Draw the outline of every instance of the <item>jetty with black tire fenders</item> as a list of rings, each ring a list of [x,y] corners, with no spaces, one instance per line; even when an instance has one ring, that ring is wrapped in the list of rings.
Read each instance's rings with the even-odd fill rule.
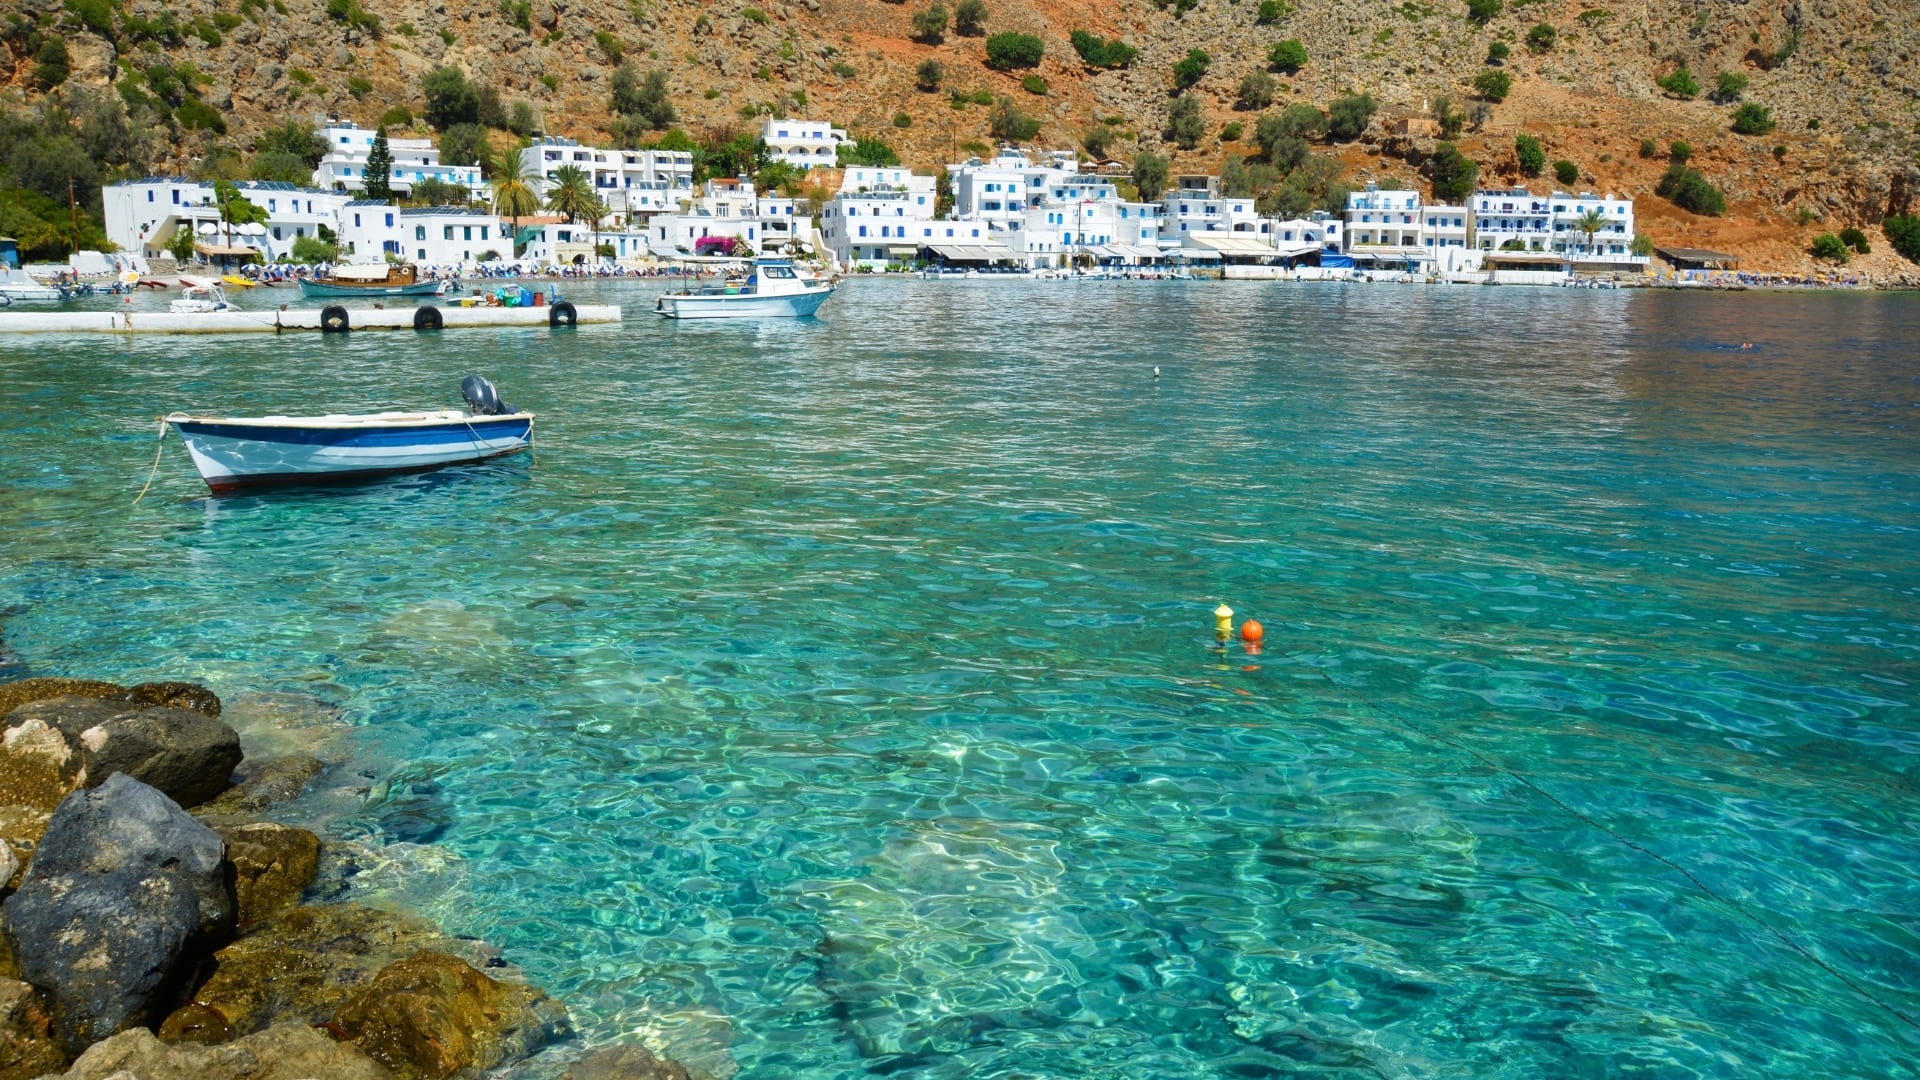
[[[160,334],[220,334],[296,332],[351,333],[366,331],[429,331],[473,328],[534,327],[568,328],[576,325],[620,323],[623,319],[619,305],[579,305],[564,300],[550,305],[519,307],[421,305],[417,307],[350,307],[332,304],[322,308],[243,310],[191,313],[104,310],[20,313],[0,313],[0,334],[41,333]]]

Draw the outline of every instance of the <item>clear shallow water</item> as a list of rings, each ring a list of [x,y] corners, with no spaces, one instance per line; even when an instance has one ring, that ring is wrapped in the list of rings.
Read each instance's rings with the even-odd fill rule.
[[[571,290],[631,303],[632,323],[562,334],[0,341],[9,431],[0,490],[0,600],[7,646],[36,674],[202,679],[222,692],[306,693],[341,705],[374,754],[402,764],[343,832],[459,861],[433,913],[492,942],[566,999],[592,1041],[630,1033],[744,1076],[1865,1076],[1910,1072],[1920,1050],[1920,693],[1919,299],[1911,297],[1589,294],[1520,289],[857,281],[810,325],[671,326],[644,314],[652,289],[626,282]],[[473,369],[540,414],[537,458],[339,492],[211,501],[173,443],[150,496],[131,511],[164,410],[278,412],[447,404]],[[1222,600],[1268,627],[1264,653],[1212,649],[1210,610]]]

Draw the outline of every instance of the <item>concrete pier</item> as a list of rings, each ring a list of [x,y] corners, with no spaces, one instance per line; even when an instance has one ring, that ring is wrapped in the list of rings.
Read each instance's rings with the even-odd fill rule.
[[[124,311],[0,312],[0,334],[42,333],[191,334],[274,333],[293,331],[321,332],[323,308],[301,309],[238,310],[193,314]],[[419,307],[347,308],[347,333],[368,330],[417,330],[416,313],[430,308],[437,313],[444,329],[480,327],[535,327],[552,325],[554,307],[471,307],[424,305]],[[574,310],[578,324],[621,323],[619,305],[575,305]]]

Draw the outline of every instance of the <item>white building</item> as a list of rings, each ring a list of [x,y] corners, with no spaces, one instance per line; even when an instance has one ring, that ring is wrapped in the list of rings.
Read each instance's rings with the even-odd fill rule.
[[[1363,190],[1349,192],[1345,210],[1346,225],[1345,232],[1350,253],[1371,247],[1416,248],[1422,246],[1422,197],[1418,191],[1399,189],[1382,189],[1370,181]]]
[[[1478,190],[1472,197],[1472,225],[1475,244],[1482,252],[1513,251],[1548,252],[1552,250],[1553,233],[1551,204],[1548,198],[1535,195],[1524,188]]]
[[[833,168],[837,165],[838,146],[852,142],[845,130],[833,127],[825,121],[768,118],[763,121],[761,136],[774,160],[785,162],[802,169],[817,167]]]
[[[1271,234],[1277,248],[1284,251],[1297,249],[1307,245],[1313,245],[1328,253],[1339,254],[1343,252],[1342,220],[1321,211],[1314,211],[1309,218],[1276,221],[1271,227]]]
[[[544,201],[559,168],[572,164],[588,176],[596,193],[606,203],[614,226],[642,224],[651,215],[678,210],[683,202],[693,197],[693,163],[690,151],[604,149],[588,147],[568,138],[544,137],[534,141],[521,155],[521,176]]]
[[[1251,196],[1234,197],[1222,195],[1219,176],[1184,175],[1177,178],[1175,186],[1162,196],[1160,234],[1163,240],[1177,242],[1184,247],[1196,247],[1189,241],[1201,233],[1238,233],[1264,236],[1271,232],[1271,221],[1260,217]]]
[[[102,191],[105,235],[120,249],[150,257],[164,252],[182,225],[192,227],[204,255],[220,248],[230,255],[242,247],[258,253],[263,262],[289,257],[294,239],[302,237],[324,238],[337,230],[339,209],[349,200],[341,193],[271,181],[237,181],[233,186],[268,215],[264,226],[227,228],[221,221],[213,184],[182,177],[154,177],[107,185]]]
[[[438,150],[430,139],[388,138],[388,147],[392,165],[389,185],[398,194],[410,192],[414,184],[428,178],[465,187],[476,198],[485,198],[488,188],[477,165],[442,165]],[[366,164],[376,133],[359,127],[350,121],[332,120],[319,131],[329,147],[328,152],[314,172],[313,186],[340,192],[364,192]]]
[[[647,222],[648,245],[658,255],[699,254],[702,240],[714,238],[738,239],[758,254],[762,239],[758,193],[750,180],[717,177],[706,182],[697,198],[691,198],[678,212],[652,215]]]
[[[840,190],[821,212],[821,232],[824,243],[842,265],[879,265],[916,258],[920,244],[934,238],[935,178],[914,175],[907,168],[856,166],[846,168]],[[955,229],[979,229],[983,226],[955,224]]]
[[[1576,261],[1635,262],[1644,265],[1644,257],[1634,257],[1632,253],[1635,232],[1632,200],[1584,192],[1574,195],[1556,191],[1549,196],[1555,250],[1576,255]],[[1594,222],[1599,225],[1590,238],[1584,227],[1588,213],[1595,214]]]
[[[510,230],[487,209],[463,207],[398,208],[383,202],[356,199],[341,208],[338,232],[341,261],[376,262],[388,254],[401,260],[436,266],[450,266],[513,257]]]

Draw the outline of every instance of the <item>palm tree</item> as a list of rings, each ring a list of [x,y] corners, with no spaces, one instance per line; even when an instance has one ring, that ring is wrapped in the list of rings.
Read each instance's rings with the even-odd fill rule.
[[[590,180],[583,170],[571,165],[563,165],[555,171],[552,178],[553,186],[547,195],[546,204],[548,209],[565,215],[571,224],[584,217],[591,218],[600,202]]]
[[[539,210],[539,198],[521,177],[523,147],[505,151],[496,165],[496,170],[490,182],[494,212],[497,216],[509,218],[512,222],[515,235],[509,238],[510,247],[517,243],[518,220]]]
[[[1586,249],[1588,253],[1592,252],[1594,235],[1607,226],[1607,220],[1601,209],[1593,208],[1582,213],[1575,223],[1575,227],[1586,236]]]

